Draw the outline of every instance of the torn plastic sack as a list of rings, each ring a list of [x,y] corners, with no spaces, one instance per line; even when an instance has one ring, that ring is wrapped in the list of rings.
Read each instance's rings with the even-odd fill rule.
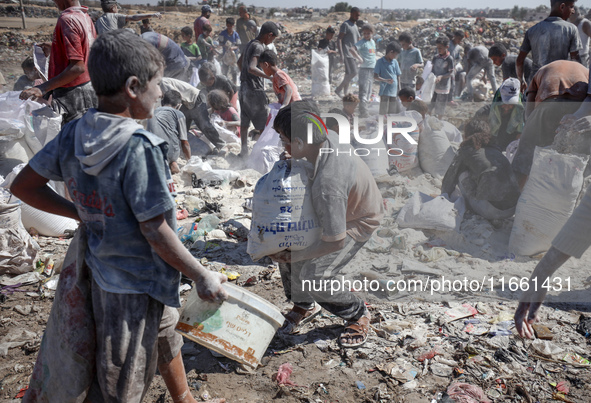
[[[436,178],[442,179],[453,160],[457,150],[452,147],[444,128],[443,122],[435,117],[429,116],[423,122],[423,129],[419,141],[418,152],[421,169],[430,174]]]
[[[419,166],[418,145],[420,138],[418,125],[422,120],[422,116],[416,111],[407,111],[395,116],[400,116],[413,119],[417,123],[417,128],[413,131],[409,132],[408,134],[417,144],[412,144],[407,138],[400,133],[393,133],[392,144],[388,146],[389,152],[388,151],[389,165],[394,166],[398,172],[402,172],[407,171]],[[401,123],[392,123],[396,127],[410,127],[410,123],[403,122]]]
[[[517,204],[514,222],[509,242],[510,252],[520,255],[529,256],[549,250],[553,240],[572,213],[583,184],[583,173],[590,156],[583,156],[560,154],[553,150],[536,147],[530,175]]]
[[[13,195],[10,199],[10,203],[19,203],[21,206],[21,220],[22,224],[26,229],[35,228],[40,235],[51,237],[59,237],[64,235],[68,231],[75,231],[78,227],[78,223],[73,219],[49,213],[35,208],[21,201]],[[24,168],[25,164],[20,164],[13,169],[6,179],[0,186],[9,189],[16,175]],[[65,187],[63,182],[48,181],[48,186],[62,197],[65,195]]]
[[[229,183],[236,181],[240,176],[238,172],[231,170],[213,169],[209,163],[205,161],[199,156],[193,156],[182,169],[182,172],[189,175],[195,174],[197,178],[202,180],[205,182],[226,181]]]
[[[465,210],[465,203],[463,197],[459,198],[453,203],[444,197],[440,196],[433,198],[428,195],[421,192],[415,192],[399,213],[397,218],[397,222],[400,228],[428,229],[445,231],[450,230],[459,230],[460,226]]]
[[[210,115],[210,120],[212,124],[218,133],[220,138],[227,143],[234,143],[239,144],[240,140],[238,136],[233,132],[225,127],[223,119],[217,114]]]
[[[312,81],[311,92],[313,97],[327,96],[330,95],[329,72],[329,55],[325,52],[319,52],[313,49],[311,51],[311,77]]]
[[[0,274],[20,274],[32,271],[34,262],[40,249],[38,244],[32,239],[23,226],[21,222],[21,213],[19,204],[0,204]]]
[[[256,184],[253,197],[253,210],[251,226],[248,236],[247,251],[255,262],[263,257],[288,249],[293,250],[302,250],[314,244],[320,237],[321,229],[314,210],[309,192],[309,174],[314,166],[304,161],[289,160],[277,162],[269,173],[263,176]]]
[[[248,160],[248,167],[264,174],[268,173],[276,162],[279,161],[283,148],[280,143],[280,134],[273,129],[273,123],[281,105],[277,103],[269,104],[270,115],[266,127],[253,147],[253,148]]]

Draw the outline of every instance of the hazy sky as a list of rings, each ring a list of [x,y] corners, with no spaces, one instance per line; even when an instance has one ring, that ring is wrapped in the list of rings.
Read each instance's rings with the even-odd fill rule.
[[[476,3],[472,0],[453,0],[450,2],[443,0],[426,0],[415,2],[407,1],[401,2],[390,0],[383,0],[383,7],[386,9],[391,8],[438,9],[444,7],[454,8],[457,7],[464,7],[468,8],[477,7],[484,7],[487,5],[492,8],[511,8],[515,5],[522,7],[534,8],[541,4],[547,4],[549,7],[550,1],[532,0],[498,0],[480,3]],[[329,8],[337,2],[336,0],[316,0],[312,1],[302,0],[291,0],[288,7],[307,6],[312,7]],[[267,7],[277,7],[278,2],[275,0],[241,0],[247,5],[253,5]],[[380,7],[380,0],[365,0],[357,3],[353,0],[348,2],[359,7]],[[157,0],[122,0],[120,3],[125,4],[144,4],[148,1],[152,4],[156,4]],[[588,8],[589,6],[587,1],[578,1],[577,5]],[[189,4],[198,4],[197,0],[189,0]],[[231,5],[231,0],[227,2]]]

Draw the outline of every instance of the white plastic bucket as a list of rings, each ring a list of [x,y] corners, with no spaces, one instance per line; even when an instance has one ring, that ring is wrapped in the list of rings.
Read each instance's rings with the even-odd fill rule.
[[[229,358],[256,368],[259,364],[267,348],[278,328],[283,324],[284,318],[280,311],[272,304],[258,296],[239,287],[229,284],[223,285],[229,296],[228,300],[221,303],[212,303],[201,300],[194,288],[191,292],[181,314],[176,330],[184,336]]]

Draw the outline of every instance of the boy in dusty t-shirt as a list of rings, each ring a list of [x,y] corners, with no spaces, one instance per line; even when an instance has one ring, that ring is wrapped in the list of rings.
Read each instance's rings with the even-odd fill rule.
[[[347,289],[317,291],[304,287],[303,280],[319,281],[334,278],[345,268],[378,227],[383,216],[383,201],[379,190],[367,166],[360,157],[354,154],[350,144],[340,144],[336,133],[323,131],[313,125],[312,142],[308,140],[308,117],[320,114],[314,104],[304,101],[297,101],[279,111],[274,122],[274,129],[278,132],[288,154],[294,159],[305,159],[314,165],[310,197],[322,230],[321,239],[312,246],[300,251],[284,251],[269,257],[280,263],[280,271],[286,297],[295,303],[286,317],[286,322],[280,331],[288,333],[297,332],[300,325],[309,321],[320,312],[321,306],[333,314],[346,320],[345,328],[338,341],[344,347],[358,347],[366,342],[369,334],[371,316],[362,299]],[[333,151],[320,153],[320,149]]]
[[[170,174],[163,155],[163,140],[145,130],[134,120],[150,118],[161,92],[160,87],[165,61],[153,46],[128,30],[115,30],[103,34],[95,41],[88,60],[89,74],[99,100],[97,109],[91,109],[79,119],[68,123],[56,137],[31,159],[12,184],[11,192],[27,204],[51,213],[76,219],[82,223],[73,244],[80,248],[67,252],[85,261],[63,267],[52,311],[24,401],[29,402],[113,401],[140,402],[147,390],[158,367],[175,402],[195,403],[187,383],[181,354],[182,338],[174,329],[178,320],[179,292],[181,273],[194,280],[199,296],[210,301],[221,301],[227,295],[221,286],[226,277],[207,270],[185,248],[176,235],[175,203],[169,186]],[[49,179],[66,182],[70,200],[61,197],[47,186]]]
[[[277,55],[271,50],[264,51],[259,60],[259,64],[261,68],[268,76],[272,77],[273,89],[277,97],[280,104],[284,107],[293,102],[301,100],[297,87],[289,75],[277,67]]]

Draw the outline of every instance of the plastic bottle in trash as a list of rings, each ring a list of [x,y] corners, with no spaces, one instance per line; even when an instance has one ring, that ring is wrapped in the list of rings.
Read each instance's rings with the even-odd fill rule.
[[[190,214],[198,214],[200,210],[204,207],[205,203],[203,200],[197,197],[189,195],[185,199],[184,204],[187,210]]]
[[[202,236],[206,234],[217,228],[221,220],[214,214],[208,214],[200,220],[198,224],[196,233],[197,237]]]

